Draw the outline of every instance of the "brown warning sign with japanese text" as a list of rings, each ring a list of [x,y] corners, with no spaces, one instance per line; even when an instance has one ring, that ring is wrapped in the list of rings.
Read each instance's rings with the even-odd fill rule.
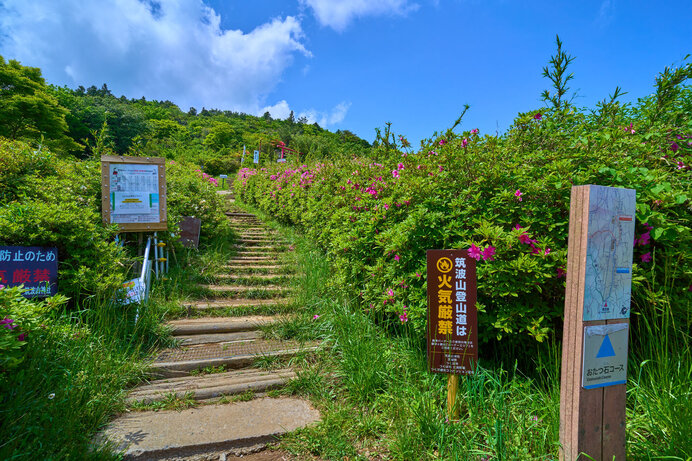
[[[468,375],[473,373],[478,359],[478,346],[476,296],[476,261],[469,257],[466,250],[427,250],[427,288],[428,310],[427,345],[429,371],[440,373]]]

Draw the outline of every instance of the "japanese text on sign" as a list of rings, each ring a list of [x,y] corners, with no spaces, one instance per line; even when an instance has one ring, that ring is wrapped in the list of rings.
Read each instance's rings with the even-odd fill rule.
[[[47,297],[57,294],[57,277],[58,271],[57,248],[31,247],[7,246],[0,246],[0,285],[10,287],[23,285],[27,291],[23,293],[25,297]]]
[[[475,260],[468,257],[465,250],[429,250],[427,254],[428,280],[428,356],[430,369],[434,372],[457,374],[471,374],[477,358],[477,333]]]

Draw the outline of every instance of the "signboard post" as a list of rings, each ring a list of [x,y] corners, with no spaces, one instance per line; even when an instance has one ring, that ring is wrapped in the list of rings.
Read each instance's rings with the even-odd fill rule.
[[[562,357],[560,423],[561,460],[572,461],[585,454],[595,461],[616,459],[624,461],[626,454],[625,425],[625,404],[627,349],[629,322],[636,197],[635,190],[590,185],[573,187],[571,194],[563,348]]]
[[[448,412],[452,420],[459,417],[459,406],[455,400],[458,386],[458,375],[473,375],[478,358],[478,339],[476,296],[476,261],[468,255],[467,250],[427,250],[427,293],[428,303],[427,350],[429,371],[448,374]]]
[[[254,153],[253,158],[253,162],[254,164],[258,164],[259,162],[260,153],[259,150],[255,150]]]
[[[58,252],[57,248],[10,246],[0,246],[0,285],[11,287],[23,285],[26,290],[22,295],[29,298],[54,296],[57,292],[58,270]]]
[[[102,156],[102,219],[105,224],[118,224],[121,232],[134,232],[167,230],[166,186],[165,175],[165,159],[160,158],[111,156]]]

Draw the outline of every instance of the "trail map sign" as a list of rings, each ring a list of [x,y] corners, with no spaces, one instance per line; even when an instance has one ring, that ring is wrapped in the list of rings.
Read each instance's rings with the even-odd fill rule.
[[[102,214],[103,222],[109,224],[118,224],[121,231],[151,231],[167,229],[165,165],[164,158],[102,156]]]
[[[478,359],[476,293],[476,261],[469,257],[466,250],[427,250],[427,276],[428,322],[427,340],[428,363],[430,371],[440,373],[468,375],[473,373]]]
[[[564,331],[562,351],[560,413],[560,459],[570,461],[587,457],[595,461],[624,460],[626,455],[625,420],[627,346],[628,340],[636,194],[634,190],[591,185],[572,187],[570,208]]]
[[[586,256],[586,269],[584,281],[584,321],[629,318],[630,306],[635,215],[636,192],[633,190],[591,185],[590,192],[588,218],[588,236]]]
[[[57,248],[10,246],[0,246],[0,285],[11,287],[23,285],[27,291],[22,294],[27,298],[44,297],[49,297],[57,294],[58,266],[58,255]]]

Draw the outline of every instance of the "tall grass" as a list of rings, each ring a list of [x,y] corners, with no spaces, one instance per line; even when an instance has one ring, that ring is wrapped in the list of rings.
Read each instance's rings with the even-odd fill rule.
[[[158,326],[157,311],[153,305],[142,307],[138,323],[134,323],[134,308],[114,305],[111,301],[102,301],[82,305],[83,311],[55,313],[45,318],[43,327],[28,336],[26,358],[20,367],[0,381],[0,434],[0,459],[17,460],[56,459],[115,459],[108,451],[92,447],[91,439],[112,414],[122,408],[124,389],[142,378],[145,371],[144,354],[160,340]]]
[[[282,446],[295,453],[310,453],[325,459],[368,459],[531,460],[558,459],[559,441],[560,367],[561,347],[556,339],[524,351],[508,350],[500,345],[482,352],[476,375],[461,378],[457,400],[461,413],[459,421],[449,421],[446,411],[446,376],[428,373],[424,338],[417,337],[405,323],[386,324],[359,309],[358,303],[346,295],[353,290],[333,285],[328,260],[306,241],[307,248],[298,245],[298,258],[304,279],[297,287],[305,287],[302,302],[311,313],[301,317],[313,332],[331,346],[319,365],[301,371],[292,391],[308,395],[322,411],[323,424],[301,430],[285,438]],[[689,459],[692,443],[692,402],[690,398],[692,375],[689,341],[689,325],[673,325],[673,308],[662,303],[647,302],[648,308],[659,310],[656,315],[642,312],[632,321],[642,338],[632,340],[627,401],[628,458],[633,459]]]

